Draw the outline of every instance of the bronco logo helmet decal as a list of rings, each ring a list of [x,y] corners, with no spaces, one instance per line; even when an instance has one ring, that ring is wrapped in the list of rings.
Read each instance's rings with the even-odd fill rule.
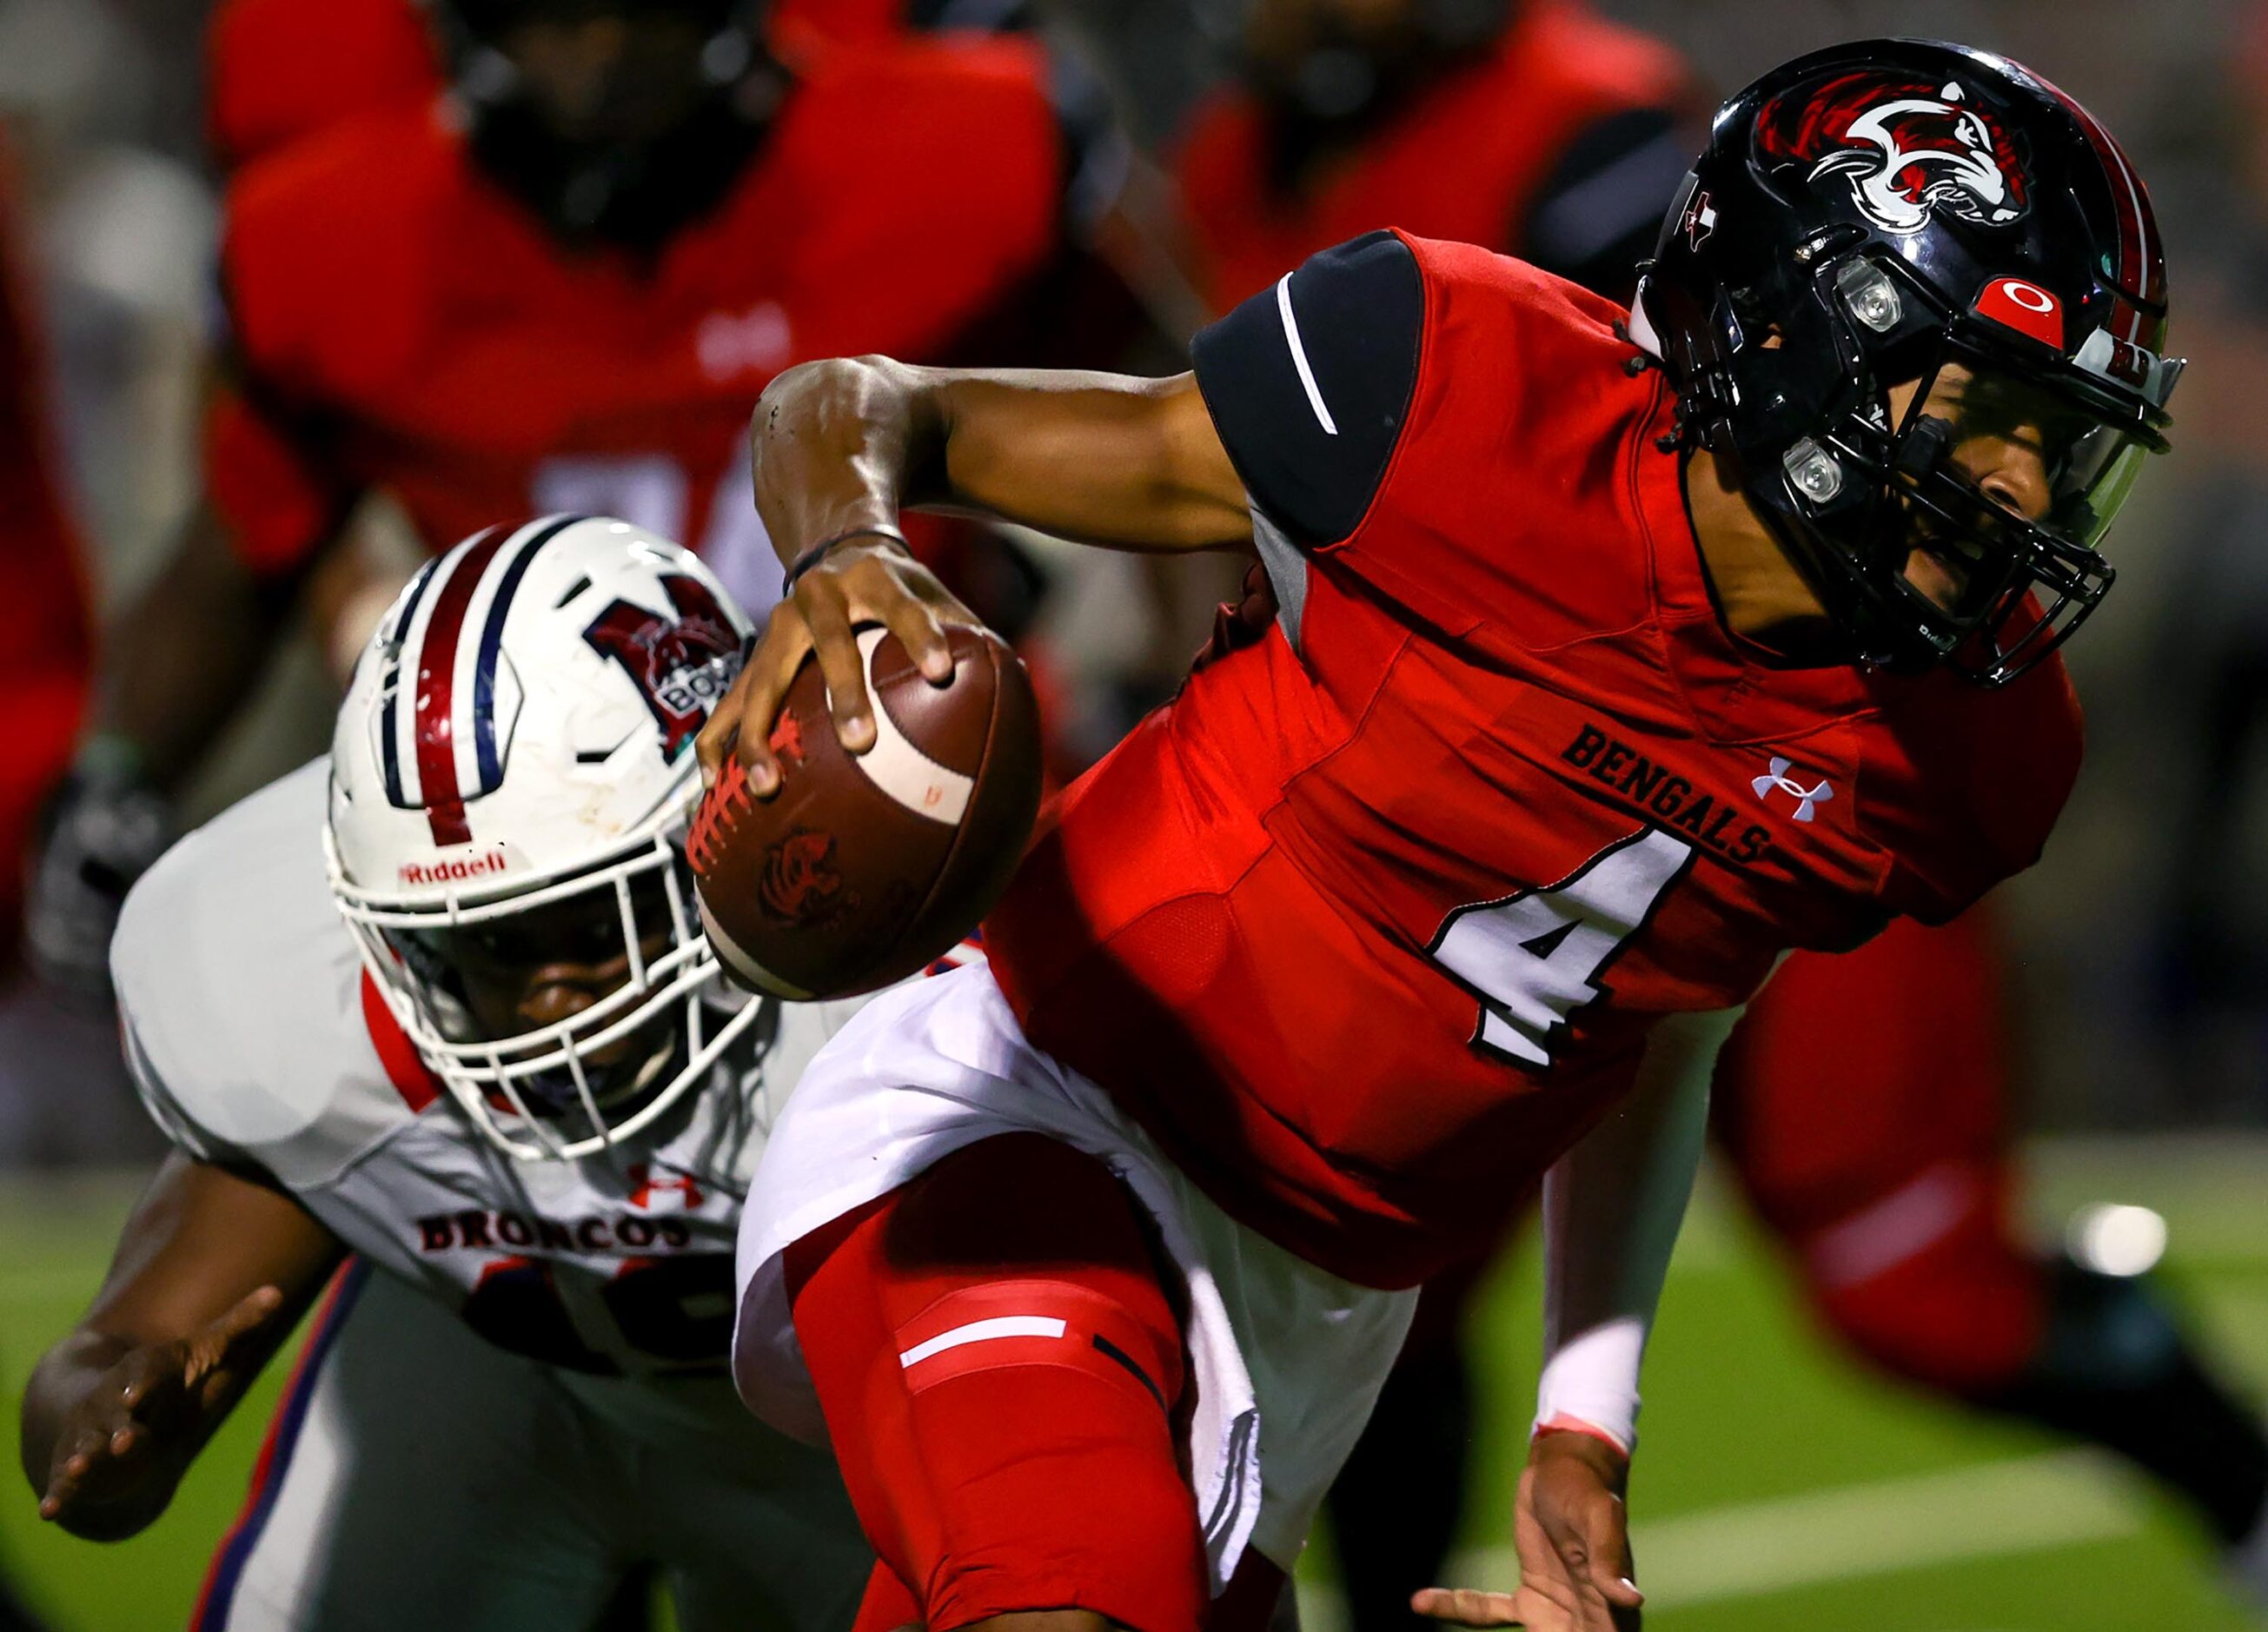
[[[620,664],[637,687],[664,735],[663,754],[673,761],[696,735],[732,680],[740,646],[729,618],[709,588],[689,576],[666,572],[659,579],[677,615],[674,617],[617,599],[585,631],[585,639],[595,651]]]
[[[1883,232],[1904,235],[1920,232],[1935,214],[1992,226],[2021,219],[2029,206],[2029,182],[2009,134],[1990,111],[1967,95],[1957,80],[1929,85],[1857,70],[1808,91],[1784,95],[1763,110],[1756,125],[1758,146],[1769,157],[1807,165],[1807,180],[1843,176],[1861,214]]]

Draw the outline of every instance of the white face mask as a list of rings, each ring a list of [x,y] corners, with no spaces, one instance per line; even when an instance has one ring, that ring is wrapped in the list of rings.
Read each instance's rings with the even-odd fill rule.
[[[648,1126],[702,1078],[723,1048],[756,1018],[760,1004],[729,992],[698,922],[674,833],[660,832],[589,871],[512,896],[468,905],[451,898],[416,908],[373,901],[333,870],[334,893],[388,1007],[429,1068],[485,1136],[516,1158],[571,1159],[603,1150]],[[468,996],[465,967],[487,955],[490,944],[512,948],[526,931],[516,922],[566,902],[588,905],[585,923],[557,952],[563,962],[623,974],[620,983],[566,1019],[514,1031],[480,1024]],[[629,1042],[627,1055],[607,1058]]]

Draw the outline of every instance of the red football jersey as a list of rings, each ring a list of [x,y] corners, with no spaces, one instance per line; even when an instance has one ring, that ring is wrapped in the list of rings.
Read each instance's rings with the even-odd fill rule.
[[[420,5],[406,0],[222,0],[213,10],[205,32],[208,134],[217,161],[230,169],[354,116],[379,109],[419,106],[440,94],[443,78],[438,51]]]
[[[275,571],[300,562],[366,487],[387,488],[435,548],[505,517],[558,510],[613,513],[698,548],[729,576],[775,582],[777,568],[747,493],[745,430],[750,404],[776,371],[803,359],[879,350],[914,358],[934,354],[1037,271],[1057,243],[1062,156],[1038,48],[1005,39],[947,46],[910,40],[831,56],[799,82],[742,179],[718,210],[674,237],[649,265],[621,252],[567,250],[471,163],[460,132],[431,107],[375,113],[296,143],[239,172],[229,189],[222,269],[242,383],[217,399],[208,426],[208,487],[248,562]]]
[[[1691,97],[1690,79],[1668,46],[1597,17],[1577,0],[1528,0],[1504,34],[1474,61],[1423,91],[1332,166],[1311,192],[1292,195],[1276,180],[1267,106],[1249,90],[1226,91],[1199,111],[1173,160],[1201,293],[1214,312],[1225,311],[1322,249],[1384,226],[1506,249],[1562,271],[1593,260],[1631,233],[1656,225],[1690,158],[1691,144],[1671,127]],[[1547,202],[1555,180],[1565,187]]]
[[[1672,393],[1615,327],[1622,309],[1517,261],[1471,247],[1378,233],[1325,254],[1197,337],[1197,380],[1255,504],[1256,534],[1283,612],[1265,639],[1209,665],[1063,798],[987,931],[993,967],[1033,1040],[1107,1087],[1226,1209],[1314,1262],[1367,1285],[1405,1286],[1488,1241],[1510,1208],[1630,1084],[1650,1026],[1662,1015],[1742,1003],[1787,947],[1851,948],[1900,914],[1941,920],[2035,857],[2076,773],[2079,716],[2060,666],[1989,694],[1951,679],[1772,666],[1720,625],[1683,502],[1681,458],[1656,445],[1673,423]]]
[[[233,166],[364,112],[423,102],[440,93],[446,81],[438,48],[419,0],[219,0],[206,28],[207,127],[216,157],[225,168]],[[775,0],[764,18],[772,47],[799,64],[815,49],[885,38],[903,29],[904,0]]]
[[[69,766],[85,709],[92,660],[92,620],[79,542],[54,439],[44,349],[39,342],[37,312],[22,263],[26,246],[15,206],[13,163],[4,141],[0,141],[0,564],[5,567],[10,591],[0,600],[0,739],[8,747],[0,760],[0,963],[14,945],[26,852],[39,807]]]

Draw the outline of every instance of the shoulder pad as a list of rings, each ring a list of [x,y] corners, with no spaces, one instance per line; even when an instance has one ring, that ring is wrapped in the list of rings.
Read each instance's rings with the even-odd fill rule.
[[[363,1020],[360,955],[328,893],[321,847],[328,760],[318,760],[253,795],[182,840],[130,892],[112,946],[112,967],[130,1064],[160,1126],[194,1154],[214,1160],[231,1153],[256,1164],[293,1190],[320,1186],[416,1115],[387,1077]]]

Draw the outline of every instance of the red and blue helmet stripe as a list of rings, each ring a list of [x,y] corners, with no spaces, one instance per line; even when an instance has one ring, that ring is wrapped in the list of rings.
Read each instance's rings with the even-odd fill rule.
[[[502,635],[517,589],[534,557],[550,540],[586,517],[551,516],[513,528],[492,527],[465,540],[427,566],[406,592],[387,643],[394,666],[380,711],[379,754],[388,802],[399,808],[425,810],[436,845],[468,844],[472,839],[466,804],[500,787],[503,773],[498,723],[504,700],[498,683]],[[465,675],[468,629],[477,625]]]

